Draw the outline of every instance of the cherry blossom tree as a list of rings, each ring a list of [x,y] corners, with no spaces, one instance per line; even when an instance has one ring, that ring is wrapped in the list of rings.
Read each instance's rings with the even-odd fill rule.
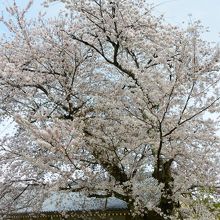
[[[141,216],[145,219],[215,219],[215,215],[210,206],[216,193],[219,182],[219,138],[216,133],[218,129],[218,117],[214,117],[219,111],[220,96],[219,91],[219,48],[201,39],[203,28],[200,22],[191,23],[186,29],[167,24],[161,16],[153,16],[153,6],[142,0],[62,0],[67,10],[53,19],[47,19],[41,13],[38,18],[30,20],[26,19],[26,14],[32,2],[22,11],[15,4],[7,9],[11,19],[1,17],[1,21],[7,26],[9,33],[0,40],[0,87],[1,99],[0,106],[2,119],[9,117],[16,121],[16,135],[3,137],[0,149],[1,165],[0,199],[1,209],[14,211],[26,208],[39,209],[50,191],[84,192],[88,197],[105,198],[114,196],[126,202],[132,216]],[[39,198],[35,196],[27,198],[27,191],[35,188]]]

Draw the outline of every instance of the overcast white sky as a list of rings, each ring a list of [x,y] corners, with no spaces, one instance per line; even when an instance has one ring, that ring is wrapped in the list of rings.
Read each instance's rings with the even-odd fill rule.
[[[208,41],[211,41],[220,42],[219,31],[220,33],[220,0],[152,0],[151,2],[156,3],[154,4],[159,4],[157,8],[154,10],[156,10],[164,14],[166,18],[169,22],[174,23],[181,26],[183,21],[188,22],[189,20],[189,14],[191,14],[192,20],[201,20],[203,25],[210,28],[210,33],[206,34],[205,37]]]
[[[192,16],[192,20],[201,20],[205,27],[210,27],[210,33],[206,34],[205,38],[210,41],[220,42],[219,34],[220,30],[220,0],[149,0],[149,2],[159,5],[155,8],[155,12],[158,12],[164,14],[167,21],[181,26],[183,21],[188,22],[189,20],[189,14],[193,15]],[[40,10],[43,0],[34,0],[34,4],[29,14],[31,16],[35,16],[38,11]],[[49,16],[53,16],[57,14],[57,11],[61,8],[61,4],[54,2],[49,10]],[[7,5],[13,3],[13,0],[0,0],[0,11]],[[19,5],[23,6],[27,4],[29,0],[15,0]],[[3,32],[2,26],[0,31]]]

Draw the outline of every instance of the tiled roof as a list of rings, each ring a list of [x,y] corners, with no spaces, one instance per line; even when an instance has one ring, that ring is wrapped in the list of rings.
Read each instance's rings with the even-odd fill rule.
[[[60,211],[64,210],[67,211],[69,210],[74,211],[93,210],[114,209],[126,209],[127,207],[126,202],[123,201],[114,197],[106,198],[108,199],[93,198],[89,198],[82,194],[83,193],[62,192],[55,192],[57,193],[52,193],[43,203],[42,207],[42,211]]]
[[[48,218],[51,219],[63,219],[64,216],[70,218],[68,217],[80,218],[80,219],[84,218],[85,220],[89,218],[90,217],[100,217],[100,219],[110,219],[107,217],[120,216],[126,216],[130,215],[130,212],[127,210],[94,210],[90,211],[75,211],[57,212],[53,211],[53,212],[31,213],[21,213],[11,214],[4,217],[3,218],[4,220],[15,219],[23,219],[21,220],[30,219],[35,219],[48,220]]]

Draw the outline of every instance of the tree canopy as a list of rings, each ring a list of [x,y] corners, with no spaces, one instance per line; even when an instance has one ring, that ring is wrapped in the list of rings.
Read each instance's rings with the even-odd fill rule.
[[[64,191],[85,193],[89,197],[105,198],[113,196],[126,202],[133,216],[139,215],[146,219],[215,219],[216,214],[210,206],[214,197],[218,194],[217,189],[219,182],[219,137],[216,133],[219,125],[219,119],[209,115],[219,112],[220,105],[219,82],[220,55],[218,47],[202,39],[201,35],[203,28],[200,22],[190,23],[186,29],[166,23],[162,16],[154,16],[153,7],[143,0],[62,0],[67,10],[51,20],[41,14],[35,19],[26,19],[26,15],[31,3],[24,9],[19,9],[16,3],[7,9],[11,19],[1,17],[1,21],[6,25],[10,33],[0,39],[0,113],[2,119],[13,118],[16,122],[16,134],[2,138],[0,149],[1,166],[0,199],[1,210],[13,211],[28,207],[39,208],[49,192]],[[41,195],[38,199],[25,196],[30,187]]]

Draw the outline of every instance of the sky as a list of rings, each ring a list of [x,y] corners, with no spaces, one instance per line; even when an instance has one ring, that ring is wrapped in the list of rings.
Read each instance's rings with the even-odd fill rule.
[[[40,11],[46,11],[48,15],[48,17],[55,17],[58,13],[61,8],[62,10],[62,4],[57,1],[58,2],[51,3],[49,8],[47,8],[43,7],[43,4],[44,0],[33,0],[33,3],[27,14],[26,14],[28,18],[33,18],[37,16]],[[8,19],[6,11],[5,13],[5,8],[11,5],[13,5],[14,0],[0,0],[0,15],[4,14],[3,15]],[[29,2],[31,0],[15,0],[16,4],[21,8],[25,8]],[[0,23],[0,35],[3,33],[7,33],[7,28],[6,30],[5,26]]]
[[[156,3],[154,4],[159,5],[154,9],[157,11],[165,15],[165,17],[168,22],[176,24],[182,26],[182,22],[189,22],[191,18],[192,21],[198,20],[201,20],[202,24],[206,27],[209,27],[210,31],[210,32],[204,35],[205,39],[209,41],[220,42],[220,34],[219,36],[220,30],[220,0],[155,0],[150,2]]]
[[[210,28],[210,32],[204,35],[204,38],[209,41],[220,42],[220,34],[219,36],[220,28],[220,0],[149,0],[149,2],[153,3],[157,6],[154,9],[156,14],[164,14],[165,18],[167,22],[175,24],[175,25],[184,26],[183,22],[187,23],[191,20],[201,20],[203,25]],[[42,6],[43,0],[35,0],[33,5],[29,12],[28,17],[35,17],[38,13],[43,7]],[[58,2],[54,2],[48,9],[42,9],[48,11],[48,16],[52,17],[56,16],[59,10],[62,9],[62,5]],[[0,124],[0,135],[9,132],[13,127],[13,122],[7,120],[2,124]],[[13,0],[0,0],[0,12],[2,11],[4,14],[4,8],[8,5],[13,4]],[[16,0],[17,4],[23,8],[30,0]],[[0,25],[0,34],[5,32],[4,26]]]
[[[204,35],[205,39],[209,41],[220,42],[220,34],[219,36],[220,28],[220,0],[148,0],[158,6],[155,7],[155,13],[160,13],[164,14],[167,21],[176,25],[183,26],[183,21],[187,23],[191,20],[201,20],[203,25],[210,28],[210,32]],[[43,0],[34,0],[34,3],[29,13],[29,17],[35,17],[42,7]],[[53,3],[52,3],[48,10],[48,16],[55,16],[61,7],[61,5],[58,1]],[[14,0],[0,0],[0,11],[4,9],[6,5],[12,4]],[[25,6],[30,0],[16,0],[17,4],[21,6]],[[0,25],[0,32],[3,32],[3,27]]]

